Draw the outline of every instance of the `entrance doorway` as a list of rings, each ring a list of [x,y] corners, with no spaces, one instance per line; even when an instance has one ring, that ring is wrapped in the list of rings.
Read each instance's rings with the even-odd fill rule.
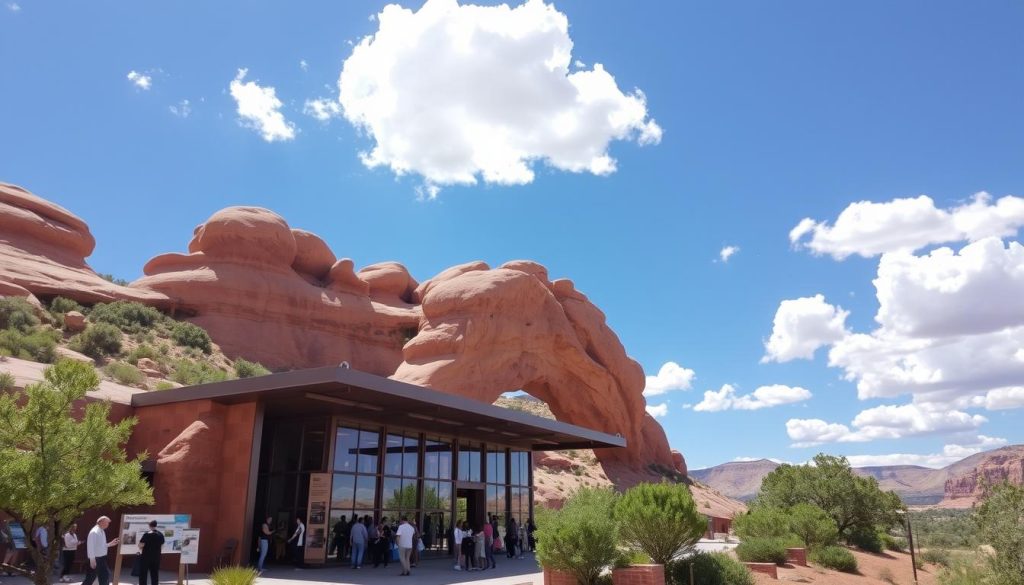
[[[471,530],[475,532],[481,529],[486,520],[486,511],[485,490],[472,488],[458,488],[456,491],[456,505],[457,521],[466,520]]]

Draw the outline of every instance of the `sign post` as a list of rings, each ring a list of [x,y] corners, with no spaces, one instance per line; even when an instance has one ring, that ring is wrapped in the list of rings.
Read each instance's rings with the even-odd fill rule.
[[[303,561],[308,563],[321,564],[326,563],[327,547],[328,508],[331,496],[331,474],[325,473],[311,473],[309,481],[308,513],[306,517],[306,527],[304,557]]]
[[[157,529],[164,533],[165,543],[161,554],[180,554],[183,537],[183,531],[189,528],[191,515],[183,514],[123,514],[121,518],[118,546],[111,578],[111,585],[119,585],[119,580],[122,568],[122,555],[130,555],[139,553],[138,543],[144,533],[149,530],[149,523],[154,520],[157,522]]]
[[[200,529],[186,529],[182,531],[182,538],[180,541],[180,555],[178,583],[182,584],[183,577],[187,578],[189,565],[198,563],[199,541]]]

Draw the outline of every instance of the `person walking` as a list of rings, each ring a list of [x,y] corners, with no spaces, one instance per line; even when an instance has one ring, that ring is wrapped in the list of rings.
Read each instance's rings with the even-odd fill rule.
[[[518,527],[514,518],[510,517],[506,524],[506,532],[505,537],[506,553],[508,558],[511,559],[515,557],[515,550],[516,540],[518,533]]]
[[[461,548],[464,565],[463,570],[470,571],[475,569],[473,532],[469,527],[468,522],[464,521],[462,523],[463,533],[462,544]]]
[[[420,551],[424,546],[422,539],[422,534],[419,529],[418,524],[414,521],[409,521],[414,530],[413,539],[413,544],[410,561],[411,567],[416,567],[419,561]]]
[[[352,527],[350,533],[351,559],[352,569],[357,569],[361,568],[368,540],[368,532],[365,523],[361,522],[356,522]]]
[[[295,570],[301,570],[304,560],[305,525],[301,516],[297,516],[295,520],[295,529],[291,537],[289,538],[288,543],[292,548],[293,561],[295,565]]]
[[[365,520],[368,536],[367,551],[375,569],[380,565],[379,553],[380,541],[380,534],[378,525],[374,522],[372,517],[367,515]]]
[[[273,518],[268,516],[262,524],[260,528],[260,532],[258,542],[259,555],[257,565],[257,571],[261,574],[264,570],[265,562],[269,549],[270,540],[273,534],[271,527],[273,523]]]
[[[340,563],[343,559],[344,543],[345,537],[344,535],[347,524],[346,518],[343,514],[333,527],[332,534],[332,542],[330,550],[327,555],[336,554],[336,560]]]
[[[403,516],[396,532],[399,557],[402,567],[401,576],[409,576],[411,573],[410,569],[411,565],[411,557],[414,544],[414,538],[416,531],[408,521],[408,518]]]
[[[45,525],[39,525],[36,529],[33,535],[33,542],[35,547],[41,556],[45,558],[49,557],[49,540],[48,531]]]
[[[105,530],[111,522],[108,516],[101,516],[94,527],[90,531],[87,537],[87,557],[90,562],[82,585],[91,585],[96,582],[100,585],[110,585],[110,571],[107,562],[108,549],[119,544],[120,539],[116,538],[110,541],[106,540]]]
[[[495,535],[493,523],[494,522],[493,517],[489,517],[488,522],[483,526],[484,544],[485,548],[484,553],[485,556],[484,561],[485,568],[496,569],[496,564],[493,548],[494,546],[494,535]]]
[[[456,557],[456,563],[454,567],[455,570],[462,570],[463,559],[462,544],[464,536],[462,529],[462,523],[460,522],[453,525],[453,534],[454,550]]]
[[[63,536],[62,555],[62,564],[61,573],[59,581],[63,583],[70,583],[71,579],[69,577],[77,549],[80,544],[77,534],[77,523],[71,523]]]
[[[376,562],[382,562],[386,569],[391,561],[393,538],[393,531],[385,516],[378,528],[378,534],[379,538],[377,546],[377,556],[375,559],[375,569],[377,566]]]
[[[526,524],[519,524],[519,531],[517,540],[518,554],[519,559],[524,559],[525,548],[527,543],[526,538]]]
[[[139,575],[139,585],[147,585],[147,576],[151,585],[159,585],[160,556],[165,539],[164,534],[157,528],[157,520],[150,520],[149,525],[149,530],[143,534],[138,544],[141,558],[141,565]]]

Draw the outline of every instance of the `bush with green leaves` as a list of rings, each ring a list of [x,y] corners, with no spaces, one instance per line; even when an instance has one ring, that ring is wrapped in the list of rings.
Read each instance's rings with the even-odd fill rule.
[[[883,552],[884,544],[878,530],[874,527],[857,525],[848,532],[846,540],[847,544],[854,546],[866,552],[879,553]]]
[[[1024,585],[1024,516],[1024,486],[1004,482],[989,488],[982,504],[977,510],[976,519],[981,540],[991,546],[995,553],[990,562],[992,572],[1001,580],[999,585]]]
[[[800,503],[790,508],[787,512],[789,531],[800,539],[806,548],[835,544],[838,538],[838,530],[833,520],[824,510],[812,504]]]
[[[735,517],[733,523],[734,532],[742,539],[763,538],[780,538],[790,536],[789,517],[785,510],[773,506],[753,505],[747,513]]]
[[[176,387],[173,383],[167,381],[161,380],[156,383],[154,390],[160,391],[172,389]]]
[[[885,549],[890,551],[899,552],[905,552],[907,549],[907,540],[902,537],[895,537],[885,532],[880,532],[879,536]]]
[[[735,550],[739,559],[745,562],[756,562],[781,564],[786,562],[787,554],[786,550],[792,543],[783,538],[765,538],[761,537],[742,540]]]
[[[231,566],[217,568],[211,573],[209,579],[212,585],[253,585],[258,577],[258,573],[254,568],[250,567]]]
[[[65,314],[71,311],[85,312],[84,307],[74,300],[59,296],[53,299],[50,303],[49,308],[50,313],[55,314]]]
[[[102,322],[89,325],[86,329],[71,339],[69,345],[76,351],[97,359],[101,359],[107,356],[116,355],[121,352],[123,336],[121,329],[110,323]]]
[[[212,351],[212,342],[206,331],[200,327],[191,323],[185,322],[175,322],[171,330],[171,337],[179,346],[195,348],[202,351],[203,353],[208,354]]]
[[[615,518],[619,525],[620,535],[625,545],[644,552],[655,563],[664,565],[683,552],[689,551],[707,529],[707,518],[699,512],[686,484],[663,482],[657,483],[641,483],[627,490],[619,499],[615,509]]]
[[[125,301],[116,301],[111,303],[101,303],[94,306],[89,313],[89,320],[95,323],[108,323],[117,327],[127,333],[137,333],[146,331],[170,319],[156,309],[137,302]]]
[[[932,549],[926,549],[922,551],[919,556],[923,562],[937,565],[947,567],[953,564],[949,550],[934,548]]]
[[[829,546],[811,550],[809,557],[810,561],[821,566],[843,572],[852,573],[857,573],[857,561],[853,554],[845,548],[840,546]]]
[[[0,329],[12,329],[25,334],[42,323],[39,318],[35,313],[35,308],[27,300],[16,297],[0,297]]]
[[[162,358],[152,346],[147,344],[142,344],[131,350],[126,358],[127,362],[133,365],[137,365],[139,360],[144,358],[149,359],[158,359]]]
[[[16,386],[16,380],[13,374],[9,372],[0,372],[0,392],[7,392],[13,390]]]
[[[741,563],[724,553],[714,553],[698,552],[683,558],[670,562],[666,567],[666,585],[690,585],[690,570],[692,565],[694,581],[692,585],[754,585],[755,579],[748,569]]]
[[[57,342],[60,338],[60,333],[52,329],[46,328],[36,328],[26,332],[11,328],[0,331],[0,355],[5,355],[21,359],[43,363],[52,363],[56,357]]]
[[[1012,580],[1012,576],[1008,579],[1000,579],[996,574],[990,564],[979,558],[973,559],[962,559],[955,562],[950,566],[942,570],[937,576],[937,580],[940,585],[1015,585]]]
[[[560,510],[541,509],[537,519],[537,559],[543,567],[571,573],[580,585],[596,585],[599,575],[620,557],[618,524],[614,518],[617,496],[612,489],[581,488],[568,499]]]
[[[122,362],[112,362],[104,367],[104,372],[120,384],[133,386],[141,384],[146,380],[146,376],[137,368],[132,365]]]
[[[271,372],[261,364],[257,362],[251,362],[247,360],[239,358],[233,364],[233,368],[237,377],[240,378],[246,378],[269,375]]]
[[[227,373],[205,362],[182,359],[176,361],[173,366],[173,372],[170,378],[173,381],[186,386],[215,382],[219,382],[228,379]]]

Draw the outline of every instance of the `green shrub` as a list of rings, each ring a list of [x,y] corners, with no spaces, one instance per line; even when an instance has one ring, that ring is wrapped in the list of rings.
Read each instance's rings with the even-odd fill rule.
[[[895,576],[890,568],[884,566],[879,572],[878,576],[879,580],[885,581],[891,585],[897,585],[897,580],[896,582]]]
[[[121,384],[126,385],[138,385],[144,382],[146,377],[140,370],[132,365],[121,362],[113,362],[104,367],[104,372]]]
[[[116,355],[121,352],[123,334],[117,326],[104,322],[89,325],[84,331],[72,338],[69,344],[73,349],[91,357],[99,359],[109,355]]]
[[[692,564],[694,581],[692,585],[754,585],[754,578],[746,567],[725,553],[712,553],[698,552],[683,559],[672,561],[665,567],[667,585],[690,585],[690,568]]]
[[[895,537],[885,532],[881,532],[879,535],[885,549],[890,551],[899,552],[905,552],[907,549],[907,540],[901,537]]]
[[[85,312],[84,307],[74,300],[59,296],[50,301],[49,310],[52,314],[64,314],[71,311]]]
[[[615,561],[621,553],[618,548],[618,526],[613,516],[617,495],[610,489],[582,488],[569,498],[560,510],[542,510],[538,516],[537,541],[537,559],[543,567],[571,572],[581,585],[595,585],[601,572]]]
[[[987,496],[975,514],[975,518],[981,540],[990,546],[994,553],[989,560],[993,574],[999,579],[1000,585],[1020,585],[1024,584],[1024,519],[1024,486],[1011,484],[1008,480],[990,487]]]
[[[36,328],[26,333],[14,328],[0,331],[0,355],[7,355],[21,359],[43,363],[52,363],[56,357],[57,342],[60,337],[59,332],[46,328]]]
[[[107,273],[102,273],[98,275],[105,280],[114,284],[121,286],[126,286],[130,284],[127,280],[115,277],[114,275]]]
[[[736,534],[743,540],[758,538],[778,538],[790,536],[789,517],[785,510],[771,506],[755,505],[745,514],[737,516],[734,520],[733,526]]]
[[[186,359],[182,359],[175,362],[174,369],[170,379],[173,381],[186,386],[223,381],[227,379],[227,373],[205,362],[198,362]]]
[[[856,526],[851,529],[846,540],[848,544],[856,547],[864,551],[874,553],[881,553],[883,550],[883,542],[876,528],[867,526]]]
[[[206,331],[200,327],[191,323],[185,322],[175,322],[171,331],[171,336],[175,343],[181,346],[195,348],[200,350],[204,353],[209,354],[212,350],[212,343],[210,338]]]
[[[137,333],[145,331],[168,319],[160,311],[137,302],[121,301],[116,301],[111,303],[101,303],[94,306],[89,314],[89,320],[95,323],[108,323],[116,326],[126,333]]]
[[[169,382],[161,380],[157,382],[154,389],[158,391],[167,390],[172,389],[176,387],[175,385]]]
[[[1014,582],[1010,580],[999,580],[990,565],[976,559],[974,560],[963,560],[956,562],[951,566],[942,570],[938,575],[937,580],[940,585],[1002,585]]]
[[[921,560],[926,563],[936,564],[944,567],[948,567],[952,564],[951,560],[951,556],[948,550],[942,549],[927,549],[920,553]]]
[[[143,344],[138,346],[129,353],[126,359],[127,362],[133,365],[137,365],[139,360],[144,358],[149,359],[158,359],[158,351],[148,344]]]
[[[231,566],[215,569],[209,578],[213,585],[253,585],[259,575],[255,569],[250,567]]]
[[[632,549],[620,550],[620,555],[614,560],[614,568],[624,568],[635,565],[651,564],[653,562],[649,555],[641,551]]]
[[[0,329],[13,329],[22,333],[26,333],[42,323],[36,315],[34,306],[26,300],[22,298],[12,297],[0,297]]]
[[[787,513],[790,532],[798,537],[803,543],[806,548],[835,544],[838,538],[838,530],[836,524],[824,510],[812,504],[801,503],[790,508]]]
[[[741,542],[736,549],[736,553],[740,560],[747,562],[767,562],[781,564],[785,562],[787,555],[786,550],[789,544],[785,539],[779,538],[749,538]]]
[[[615,508],[615,518],[618,523],[622,540],[628,546],[644,552],[657,564],[666,564],[680,553],[690,550],[704,533],[707,527],[706,517],[698,511],[687,485],[664,482],[657,483],[641,483],[627,490],[618,501]]]
[[[0,372],[0,392],[6,392],[10,391],[14,389],[16,385],[16,380],[13,374],[9,372]]]
[[[267,375],[272,373],[258,362],[252,362],[239,358],[234,362],[233,367],[237,377],[240,378],[247,378]]]
[[[838,546],[829,546],[818,549],[812,550],[810,554],[810,561],[821,566],[843,572],[852,573],[857,573],[857,561],[853,554],[845,548]]]

